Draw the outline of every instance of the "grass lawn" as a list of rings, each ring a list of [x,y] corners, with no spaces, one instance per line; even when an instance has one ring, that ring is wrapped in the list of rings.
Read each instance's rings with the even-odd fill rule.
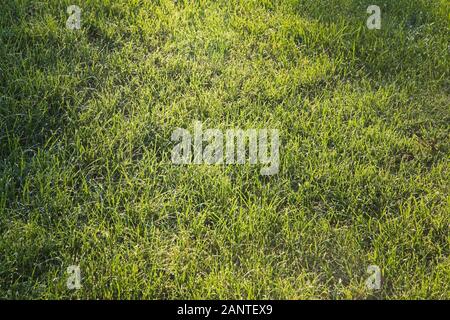
[[[0,5],[0,297],[36,299],[104,298],[133,299],[242,299],[413,299],[450,299],[450,148],[450,2],[446,0],[220,0],[216,1],[64,0],[3,0]],[[258,165],[173,165],[171,134],[177,127],[191,129],[195,120],[210,128],[275,128],[280,132],[280,165],[278,175],[261,176]],[[382,273],[381,290],[370,290],[365,283],[369,265],[378,265]],[[81,8],[81,30],[66,29],[67,7],[74,4]],[[368,5],[381,7],[381,30],[369,30],[366,25]],[[68,266],[77,264],[81,271],[81,290],[67,289]]]

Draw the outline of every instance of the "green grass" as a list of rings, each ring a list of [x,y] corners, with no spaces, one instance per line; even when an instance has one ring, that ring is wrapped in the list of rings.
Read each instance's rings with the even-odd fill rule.
[[[318,0],[123,1],[55,1],[8,0],[0,3],[0,298],[77,298],[164,299],[185,298],[360,299],[450,298],[450,202],[449,189],[450,59],[449,40],[450,6],[447,0]],[[177,127],[190,128],[196,119],[211,128],[276,128],[280,130],[280,172],[270,177],[261,176],[257,165],[171,165],[171,132]],[[365,285],[367,266],[377,264],[383,272],[382,290],[370,292]],[[82,30],[66,30],[67,6],[78,3],[82,10]],[[71,291],[66,288],[66,267],[79,264],[82,274],[82,289]],[[382,30],[368,30],[366,9],[372,3],[382,7]]]

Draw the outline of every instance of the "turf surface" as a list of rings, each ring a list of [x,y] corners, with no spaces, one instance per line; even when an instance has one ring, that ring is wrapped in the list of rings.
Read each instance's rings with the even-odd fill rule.
[[[123,1],[49,1],[9,0],[0,3],[0,298],[46,298],[195,299],[228,298],[267,299],[450,298],[450,203],[449,190],[450,56],[449,43],[450,3],[446,0],[318,0]],[[176,127],[191,129],[195,120],[211,128],[277,128],[280,132],[280,171],[276,176],[261,176],[257,165],[173,165],[169,159],[173,145],[171,134]],[[378,265],[383,273],[382,290],[372,291],[365,286],[368,265]],[[67,7],[73,3],[81,7],[81,30],[66,29]],[[382,29],[370,31],[366,26],[368,5],[381,6]],[[66,268],[71,265],[81,266],[82,289],[68,291]]]

